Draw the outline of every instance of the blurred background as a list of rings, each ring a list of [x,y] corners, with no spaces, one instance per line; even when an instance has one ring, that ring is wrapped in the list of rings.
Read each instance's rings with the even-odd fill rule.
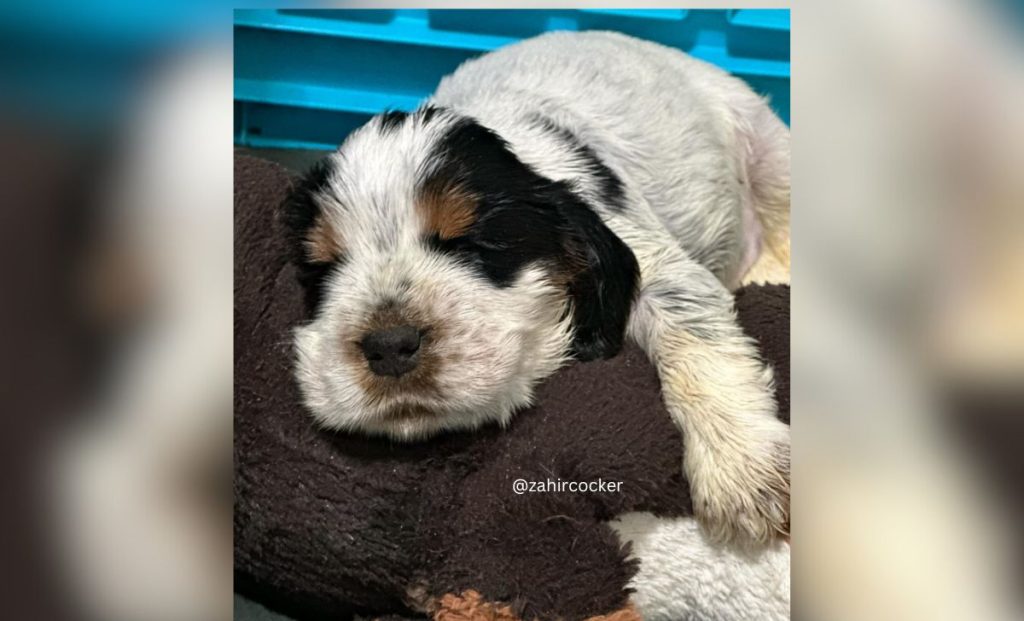
[[[259,73],[288,67],[256,56],[253,74],[235,75],[247,58],[238,41],[286,36],[314,47],[365,46],[399,17],[388,10],[322,27],[362,32],[355,40],[240,23],[246,16],[277,15],[291,24],[330,21],[307,13],[234,13],[223,3],[106,2],[7,2],[0,10],[0,391],[0,521],[0,585],[5,617],[17,619],[226,619],[232,617],[231,538],[231,390],[232,158],[236,147],[322,147],[340,139],[359,119],[295,123],[306,135],[273,123],[282,108],[324,119],[371,113],[372,109],[324,109],[281,91],[236,90],[236,78],[322,86],[329,93],[380,89],[368,67],[387,53],[369,54],[326,76],[363,75],[364,83],[318,82],[322,74]],[[1024,57],[1020,3],[923,0],[816,3],[790,2],[792,26],[793,214],[794,617],[811,619],[1021,619],[1024,398]],[[577,17],[669,31],[691,20],[717,20],[726,30],[677,40],[686,49],[726,49],[724,56],[787,66],[790,58],[737,48],[736,30],[773,32],[772,27],[735,24],[745,13],[725,4],[705,18],[670,7],[675,20],[586,12]],[[420,18],[419,37],[440,28],[475,41],[525,37],[538,24],[508,22],[509,31],[467,32],[436,3]],[[767,75],[742,74],[784,111]],[[430,90],[425,76],[406,90],[406,104]],[[451,59],[483,49],[445,51]]]
[[[411,111],[432,93],[440,79],[467,60],[516,41],[554,30],[613,30],[674,47],[736,74],[769,99],[777,113],[788,123],[790,95],[790,12],[785,9],[585,9],[486,10],[420,9],[338,10],[236,10],[234,16],[234,143],[299,171],[342,142],[349,132],[365,123],[371,116],[388,109]]]

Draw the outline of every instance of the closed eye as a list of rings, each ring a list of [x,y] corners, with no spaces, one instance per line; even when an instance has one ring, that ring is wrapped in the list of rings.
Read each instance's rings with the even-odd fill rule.
[[[500,240],[476,239],[472,244],[481,249],[493,251],[501,251],[506,250],[510,247],[506,240]]]

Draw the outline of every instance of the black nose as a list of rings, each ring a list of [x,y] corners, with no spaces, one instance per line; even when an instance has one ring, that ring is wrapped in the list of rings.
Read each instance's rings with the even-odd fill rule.
[[[404,325],[371,332],[366,335],[361,342],[362,350],[372,372],[378,375],[398,377],[414,369],[418,363],[421,336],[419,330],[409,325]]]

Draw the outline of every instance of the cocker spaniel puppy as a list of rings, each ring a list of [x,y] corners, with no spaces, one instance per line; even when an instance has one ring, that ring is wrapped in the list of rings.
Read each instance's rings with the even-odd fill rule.
[[[789,277],[789,131],[745,83],[676,50],[614,33],[548,33],[469,61],[441,83],[434,96],[415,113],[383,113],[355,132],[298,185],[284,211],[314,318],[296,330],[297,378],[308,410],[327,427],[414,441],[445,430],[474,428],[489,422],[507,423],[517,409],[530,404],[535,385],[570,360],[615,356],[626,336],[641,344],[659,371],[665,403],[687,439],[682,464],[691,484],[695,513],[716,539],[762,542],[789,529],[789,429],[776,419],[771,374],[735,321],[730,290],[744,280]]]

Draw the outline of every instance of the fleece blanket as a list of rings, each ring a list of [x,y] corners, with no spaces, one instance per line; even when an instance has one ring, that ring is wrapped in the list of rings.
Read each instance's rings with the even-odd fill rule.
[[[234,528],[236,588],[243,594],[301,619],[375,618],[623,620],[670,615],[678,593],[662,602],[638,602],[631,590],[648,570],[608,522],[624,515],[645,515],[668,524],[691,515],[687,484],[680,469],[683,439],[661,404],[658,377],[642,352],[630,344],[614,359],[568,366],[540,386],[536,406],[517,414],[508,429],[490,427],[410,445],[320,430],[303,410],[292,376],[291,328],[306,319],[302,296],[275,215],[292,182],[289,172],[274,164],[238,154],[235,165],[235,257]],[[789,421],[789,287],[767,286],[742,289],[735,298],[743,329],[759,340],[764,356],[775,368],[781,417]],[[518,481],[602,481],[619,483],[617,492],[516,494],[512,486]],[[665,545],[672,563],[688,563],[687,551]]]

